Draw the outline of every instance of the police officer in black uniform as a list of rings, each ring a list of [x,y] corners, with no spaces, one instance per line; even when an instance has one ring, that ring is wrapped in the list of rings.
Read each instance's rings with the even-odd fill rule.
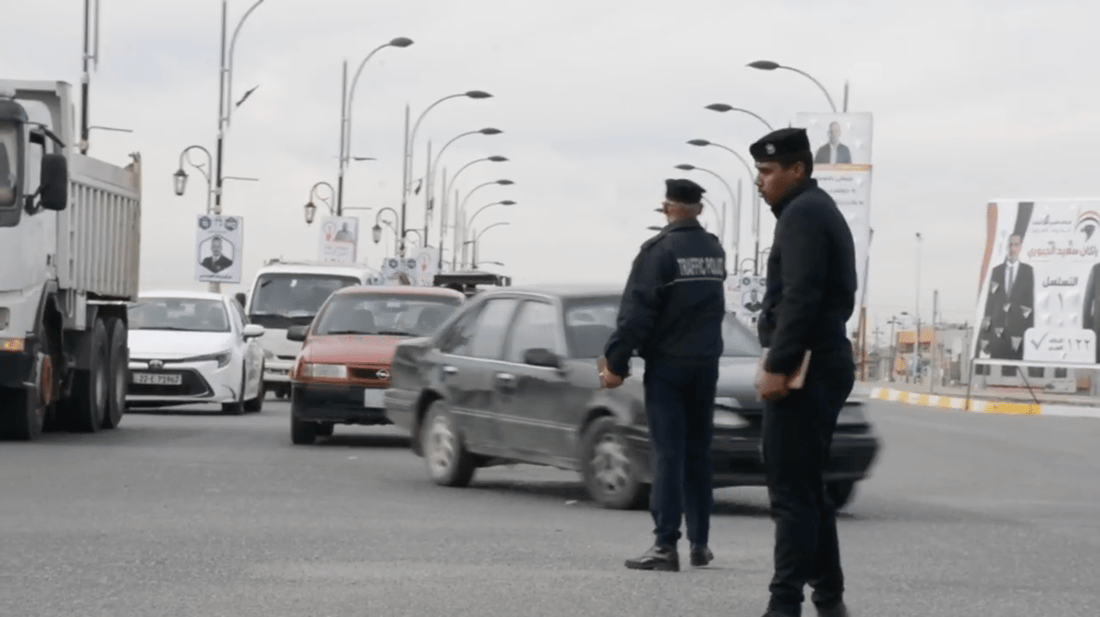
[[[841,617],[848,615],[843,600],[844,585],[839,553],[835,509],[822,480],[837,417],[853,387],[855,367],[846,325],[853,313],[857,283],[854,242],[848,224],[832,198],[812,178],[813,158],[804,128],[786,128],[768,134],[749,148],[758,169],[757,187],[777,219],[772,249],[768,258],[765,296],[757,330],[762,346],[769,349],[757,387],[765,403],[763,452],[776,535],[771,597],[765,617],[800,617],[806,583],[814,589],[812,599],[820,616]],[[799,389],[788,387],[810,351],[806,378]]]
[[[653,477],[650,506],[656,529],[654,546],[639,557],[625,563],[630,569],[679,571],[679,557],[676,546],[680,536],[681,517],[685,514],[692,566],[706,566],[714,557],[708,547],[709,523],[713,502],[711,445],[718,364],[723,348],[721,325],[726,311],[723,285],[726,276],[725,253],[718,239],[699,225],[703,188],[688,179],[666,179],[666,198],[662,206],[669,224],[640,248],[623,294],[616,328],[605,349],[606,368],[600,373],[604,387],[617,388],[628,375],[633,351],[645,360],[644,382],[649,431],[649,461]]]

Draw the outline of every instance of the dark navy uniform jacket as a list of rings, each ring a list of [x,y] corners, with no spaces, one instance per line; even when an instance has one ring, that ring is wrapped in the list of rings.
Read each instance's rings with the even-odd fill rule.
[[[851,353],[851,344],[846,332],[846,324],[853,314],[857,281],[854,241],[847,222],[831,197],[819,187],[816,180],[810,179],[772,209],[777,219],[772,249],[768,258],[766,291],[758,324],[758,334],[762,346],[770,348],[766,366],[768,372],[790,375],[796,371],[807,349],[817,356],[845,349]]]
[[[723,353],[722,322],[726,312],[724,281],[726,276],[725,253],[717,237],[703,229],[697,220],[683,220],[668,225],[658,234],[643,244],[634,262],[621,302],[616,329],[607,342],[605,357],[610,371],[619,376],[629,375],[629,362],[634,350],[645,360],[659,359],[688,363],[717,359]]]

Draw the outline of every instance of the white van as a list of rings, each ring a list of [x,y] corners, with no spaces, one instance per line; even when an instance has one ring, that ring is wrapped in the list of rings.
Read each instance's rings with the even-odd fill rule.
[[[306,261],[296,262],[269,260],[257,273],[249,295],[240,293],[235,296],[245,309],[250,323],[264,326],[266,334],[259,340],[264,350],[264,383],[268,391],[274,391],[279,398],[288,397],[290,392],[289,372],[301,349],[302,343],[286,340],[287,327],[298,325],[309,325],[324,302],[334,291],[348,286],[382,284],[381,272],[361,264],[340,265],[331,263]]]

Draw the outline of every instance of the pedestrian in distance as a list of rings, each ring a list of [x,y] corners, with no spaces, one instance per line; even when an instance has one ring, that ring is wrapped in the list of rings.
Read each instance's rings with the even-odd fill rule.
[[[824,472],[838,415],[853,388],[855,365],[846,326],[853,313],[857,283],[854,242],[848,224],[832,198],[813,179],[813,157],[804,128],[787,128],[770,133],[749,147],[758,169],[757,188],[777,219],[773,243],[767,262],[766,290],[757,330],[764,353],[756,387],[764,403],[763,452],[772,516],[775,523],[774,574],[770,586],[770,599],[765,617],[800,617],[805,584],[813,588],[812,600],[820,616],[843,617],[847,615],[836,522],[836,508],[825,489]]]
[[[723,351],[722,324],[726,312],[724,282],[726,275],[725,252],[718,239],[699,224],[703,188],[687,179],[668,179],[662,208],[669,224],[643,244],[634,262],[622,298],[615,331],[610,337],[599,365],[602,386],[615,389],[630,375],[630,359],[635,352],[646,362],[643,379],[649,434],[649,464],[652,475],[650,508],[655,527],[655,544],[641,556],[625,561],[629,569],[679,571],[678,543],[682,518],[686,520],[692,566],[706,566],[714,557],[708,546],[710,516],[713,503],[711,444],[719,359]]]

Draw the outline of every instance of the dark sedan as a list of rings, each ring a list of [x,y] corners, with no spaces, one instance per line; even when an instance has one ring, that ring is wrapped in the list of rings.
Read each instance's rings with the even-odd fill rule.
[[[621,290],[610,287],[499,288],[479,294],[430,337],[404,341],[396,345],[385,402],[386,414],[395,425],[410,431],[412,451],[424,458],[433,482],[458,487],[469,483],[478,467],[519,462],[546,465],[579,472],[591,497],[606,508],[633,508],[645,505],[651,478],[647,463],[648,435],[641,376],[644,366],[641,358],[633,358],[632,375],[619,389],[601,390],[595,364],[615,326]],[[725,349],[716,404],[713,450],[715,487],[766,484],[760,459],[761,405],[750,392],[761,348],[749,330],[730,314],[724,326]],[[867,477],[878,451],[878,440],[855,397],[842,414],[834,437],[827,483],[839,507],[848,502],[856,482]]]

